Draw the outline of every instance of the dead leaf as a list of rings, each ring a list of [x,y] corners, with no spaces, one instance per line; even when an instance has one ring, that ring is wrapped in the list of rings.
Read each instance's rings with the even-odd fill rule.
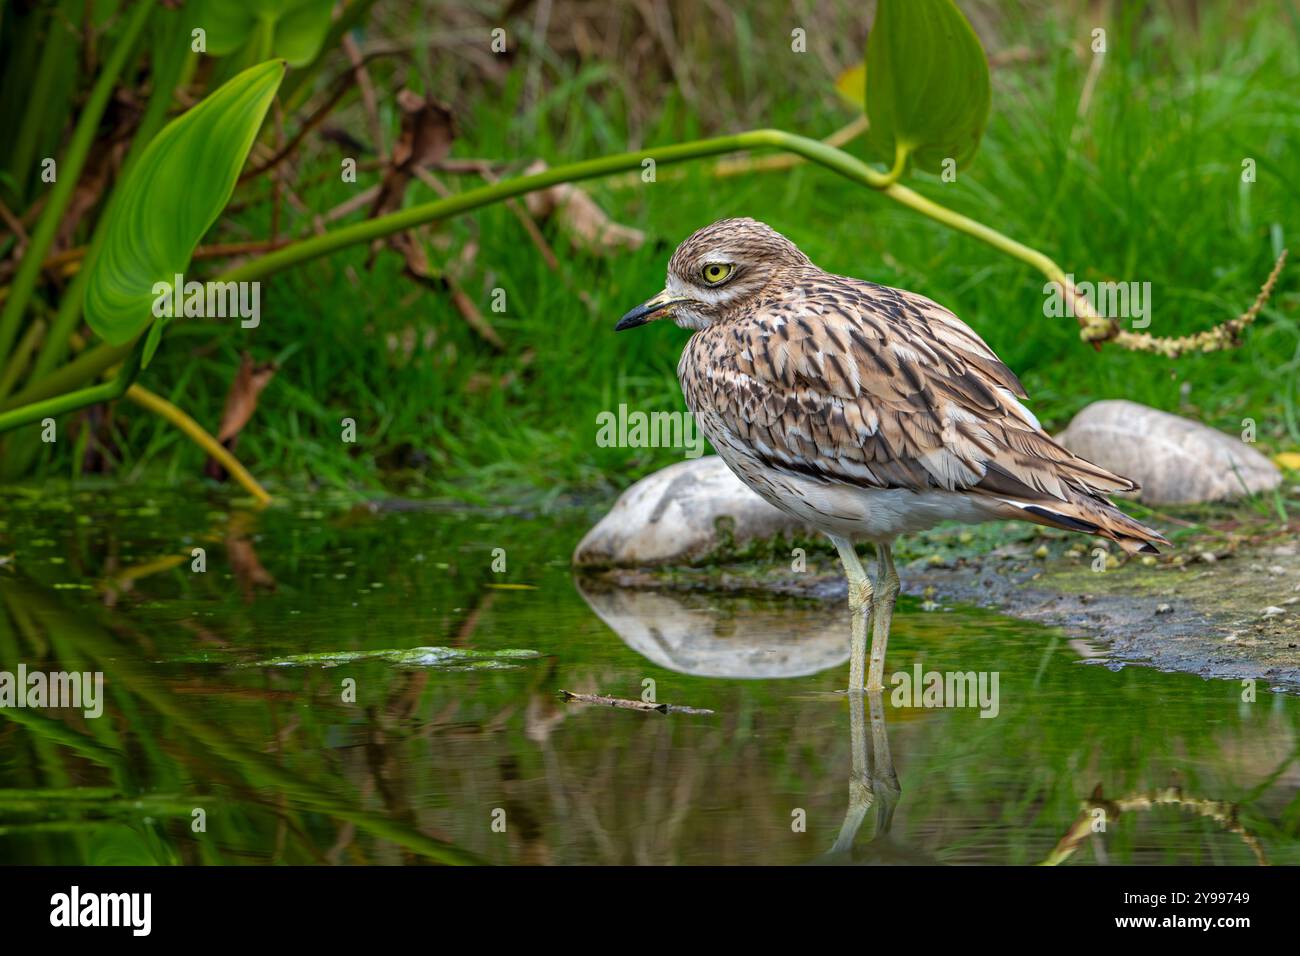
[[[549,188],[528,193],[525,198],[529,213],[535,218],[544,219],[553,217],[575,246],[592,255],[605,255],[616,252],[637,250],[644,243],[645,237],[641,231],[613,221],[585,191],[570,183],[563,183]],[[546,164],[540,160],[525,169],[525,175],[530,175],[546,170]]]
[[[418,168],[441,160],[447,155],[456,134],[456,126],[453,115],[449,107],[431,98],[422,97],[407,88],[397,94],[396,100],[401,113],[401,130],[398,141],[394,147],[390,164],[383,177],[379,193],[370,209],[369,218],[385,215],[400,208],[408,184]]]
[[[261,565],[250,538],[229,538],[226,542],[229,563],[245,603],[251,603],[256,589],[275,591],[277,583],[271,574]]]
[[[233,451],[239,434],[255,412],[260,394],[273,377],[277,370],[275,363],[264,363],[254,364],[250,355],[246,352],[241,355],[241,363],[227,397],[220,426],[216,436],[218,441],[229,450]],[[205,475],[222,482],[228,474],[219,463],[209,457],[205,466]]]
[[[431,98],[422,97],[407,88],[397,94],[397,103],[402,113],[401,132],[389,165],[369,213],[370,218],[387,214],[400,208],[408,183],[424,166],[441,161],[447,155],[456,134],[454,117],[449,107]],[[386,243],[403,256],[407,276],[422,284],[439,291],[449,293],[453,304],[470,326],[484,339],[496,348],[505,349],[504,341],[451,277],[437,272],[430,267],[424,244],[416,230],[409,230],[388,236]],[[374,258],[386,240],[373,243],[367,268],[373,266]]]

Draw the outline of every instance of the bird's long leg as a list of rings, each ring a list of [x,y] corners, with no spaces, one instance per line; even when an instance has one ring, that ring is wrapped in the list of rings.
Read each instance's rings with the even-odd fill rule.
[[[873,796],[878,795],[876,836],[888,833],[892,826],[893,813],[901,792],[889,744],[885,720],[882,693],[870,691],[867,696],[870,704],[871,740],[869,774]]]
[[[879,567],[877,578],[878,593],[874,600],[875,611],[872,632],[870,664],[867,683],[867,692],[877,692],[883,690],[883,677],[886,649],[895,601],[900,589],[900,580],[892,558],[891,545],[883,542],[877,544],[878,561]]]
[[[849,696],[851,727],[852,767],[849,783],[849,805],[840,831],[831,852],[835,854],[846,853],[851,850],[854,840],[874,801],[873,785],[869,772],[868,740],[864,712],[864,694],[852,692]]]
[[[851,649],[849,690],[860,692],[863,688],[865,674],[867,634],[870,629],[873,612],[873,589],[869,578],[852,544],[848,539],[833,535],[829,535],[839,554],[848,580],[848,598],[852,619]]]
[[[873,840],[890,832],[895,807],[901,793],[889,745],[882,694],[878,693],[849,694],[852,753],[852,768],[849,783],[849,800],[845,818],[831,852],[835,855],[850,853],[857,835],[872,807],[876,807],[876,826]],[[870,716],[870,737],[865,713],[868,703]]]

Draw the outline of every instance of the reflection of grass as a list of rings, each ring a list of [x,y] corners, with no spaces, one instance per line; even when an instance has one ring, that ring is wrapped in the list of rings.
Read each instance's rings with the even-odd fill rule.
[[[460,669],[495,669],[516,667],[515,661],[532,659],[540,656],[537,651],[522,649],[501,649],[490,651],[468,651],[454,648],[425,646],[402,649],[381,649],[353,651],[316,652],[308,654],[287,655],[238,666],[260,668],[294,666],[310,666],[335,667],[347,664],[370,661],[380,661],[398,667]]]
[[[143,818],[183,818],[188,823],[196,806],[211,805],[212,797],[198,796],[183,798],[173,795],[153,793],[128,796],[108,787],[83,787],[78,788],[0,789],[0,837],[30,836],[34,834],[101,830],[139,821]]]
[[[910,615],[899,620],[890,650],[901,658],[895,669],[906,668],[916,654],[928,670],[999,670],[1002,711],[996,720],[979,719],[973,711],[930,711],[928,734],[950,741],[944,747],[909,746],[908,725],[890,724],[904,795],[898,814],[902,831],[914,839],[941,838],[940,858],[955,862],[978,860],[992,833],[1005,843],[1005,862],[1025,864],[1041,860],[1079,810],[1079,802],[1101,781],[1108,792],[1162,789],[1181,777],[1188,791],[1247,804],[1280,796],[1280,786],[1269,797],[1248,791],[1234,763],[1257,750],[1260,739],[1275,741],[1283,764],[1298,747],[1297,707],[1294,698],[1264,698],[1250,708],[1239,707],[1237,685],[1136,669],[1117,672],[1078,664],[1063,642],[1053,647],[1027,637],[1044,631],[986,613]],[[1139,849],[1136,830],[1127,822],[1106,837],[1114,861],[1132,862]],[[1196,832],[1197,823],[1162,817],[1158,834]],[[1173,857],[1181,862],[1205,862],[1185,837]],[[1298,832],[1293,825],[1280,842],[1294,856]],[[1201,830],[1207,848],[1219,845],[1212,828]],[[1252,776],[1272,770],[1271,766],[1252,769]]]
[[[262,561],[281,586],[246,603],[219,544],[210,548],[208,575],[174,569],[136,579],[107,612],[96,592],[52,592],[74,561],[87,579],[142,562],[205,524],[203,510],[182,504],[138,520],[139,503],[117,494],[79,507],[95,520],[83,527],[72,514],[6,514],[20,571],[0,574],[0,659],[103,668],[110,699],[105,719],[82,724],[28,711],[5,740],[15,755],[0,768],[0,786],[29,789],[95,786],[129,797],[209,795],[207,834],[192,834],[184,816],[131,825],[152,860],[212,863],[481,859],[493,862],[804,862],[831,844],[843,818],[850,765],[849,716],[840,669],[792,681],[714,681],[664,670],[639,657],[594,617],[573,591],[565,558],[583,519],[511,518],[509,578],[536,590],[487,590],[497,523],[474,514],[367,514],[318,507],[306,518],[294,502],[262,515],[252,529]],[[1277,863],[1300,863],[1300,799],[1293,795],[1299,702],[1262,693],[1256,705],[1241,705],[1235,685],[1143,670],[1081,666],[1059,633],[976,610],[911,614],[904,607],[891,640],[890,669],[1000,671],[1001,715],[988,721],[969,711],[885,710],[903,792],[890,838],[899,859],[1034,863],[1046,857],[1098,782],[1113,795],[1158,790],[1180,782],[1185,792],[1242,805],[1242,819]],[[200,648],[229,663],[330,648],[362,651],[425,643],[488,652],[523,645],[547,655],[517,670],[461,673],[393,668],[380,660],[331,668],[222,668],[169,663]],[[1173,809],[1112,825],[1105,841],[1112,862],[1251,862],[1236,838]],[[4,836],[6,857],[75,863],[110,852],[97,841],[123,836],[121,823],[87,814],[79,819],[100,827]],[[637,698],[647,676],[657,682],[657,697],[715,710],[715,717],[669,717],[567,707],[554,696],[558,687]],[[782,603],[717,597],[728,640],[745,640],[748,609]],[[807,619],[803,602],[782,604],[790,641]],[[339,705],[339,680],[356,677],[360,704]],[[808,811],[809,833],[790,832],[792,809]],[[506,810],[508,834],[490,832],[492,809]],[[44,580],[44,589],[25,584],[28,571]]]
[[[132,660],[107,632],[83,621],[77,614],[69,613],[38,591],[22,588],[18,582],[6,582],[6,605],[11,609],[25,605],[51,635],[58,633],[73,651],[79,668],[85,660],[104,671],[112,686],[130,688],[130,694],[164,720],[171,733],[179,731],[188,737],[191,745],[201,745],[198,755],[214,754],[237,768],[243,787],[266,789],[308,811],[327,814],[416,854],[445,863],[474,863],[474,857],[387,817],[358,809],[350,801],[328,792],[311,779],[285,769],[278,762],[239,743],[229,727],[219,728],[209,723],[180,698],[159,687],[153,675]],[[204,805],[196,795],[186,805],[170,804],[170,812],[187,816],[195,808]],[[150,818],[150,800],[142,800],[134,815],[138,820]],[[215,818],[231,805],[219,802],[216,807],[205,807]],[[54,741],[67,744],[67,733],[58,729],[53,735]],[[72,654],[58,656],[59,667],[69,668]],[[41,722],[29,722],[26,726],[40,733],[46,726]],[[52,831],[49,826],[31,825],[32,832]],[[90,727],[98,729],[102,724],[93,720]]]

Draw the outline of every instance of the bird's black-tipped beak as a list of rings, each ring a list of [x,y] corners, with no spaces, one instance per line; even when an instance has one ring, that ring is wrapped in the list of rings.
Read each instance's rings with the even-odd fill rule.
[[[622,331],[640,326],[652,321],[671,315],[673,308],[687,300],[671,297],[665,289],[654,297],[626,313],[616,325],[614,331]]]

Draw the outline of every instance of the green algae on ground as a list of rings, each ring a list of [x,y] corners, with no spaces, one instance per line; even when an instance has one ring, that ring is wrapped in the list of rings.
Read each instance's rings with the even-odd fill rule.
[[[313,666],[331,667],[358,662],[381,661],[401,667],[434,667],[457,670],[503,669],[517,666],[514,661],[532,659],[542,656],[538,651],[526,649],[504,649],[488,651],[431,646],[413,648],[330,652],[323,652],[285,656],[235,666],[251,668],[268,667]]]

